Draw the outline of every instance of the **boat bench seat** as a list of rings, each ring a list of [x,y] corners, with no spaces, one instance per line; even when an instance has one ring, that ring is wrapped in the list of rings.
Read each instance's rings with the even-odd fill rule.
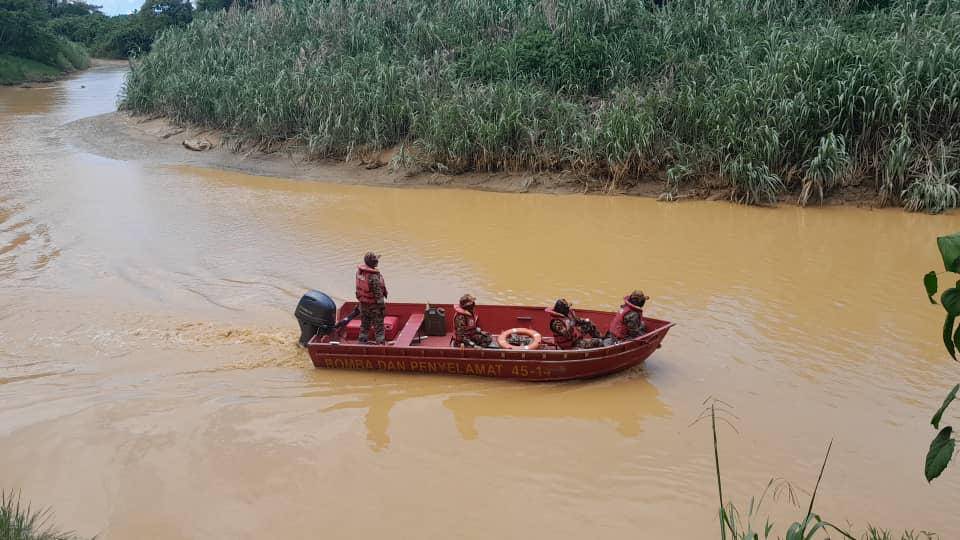
[[[424,313],[412,313],[409,317],[406,323],[394,341],[394,346],[405,347],[410,346],[417,335],[424,320]]]
[[[399,331],[399,324],[400,318],[396,316],[384,316],[385,339],[389,341],[393,340]],[[346,329],[345,338],[352,340],[356,340],[359,336],[360,333],[361,319],[357,318],[347,324]]]

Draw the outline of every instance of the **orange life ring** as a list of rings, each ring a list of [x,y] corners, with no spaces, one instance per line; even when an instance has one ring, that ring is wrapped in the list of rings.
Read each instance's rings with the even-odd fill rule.
[[[539,348],[542,342],[542,335],[538,332],[529,328],[511,328],[500,333],[497,339],[499,346],[504,349],[513,349],[534,350]],[[509,343],[508,338],[514,334],[525,335],[533,340],[530,344],[522,346],[517,346]]]

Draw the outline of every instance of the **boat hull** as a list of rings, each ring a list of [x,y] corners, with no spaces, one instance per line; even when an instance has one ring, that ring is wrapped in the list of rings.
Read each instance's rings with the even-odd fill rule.
[[[602,348],[575,350],[554,350],[484,349],[420,345],[398,346],[394,344],[380,345],[332,342],[326,337],[317,336],[310,340],[307,347],[312,363],[318,368],[382,371],[488,377],[528,381],[557,381],[598,377],[614,373],[640,365],[657,349],[673,324],[666,321],[646,319],[648,332],[638,338]],[[550,320],[538,314],[538,308],[503,306],[493,306],[486,309],[501,309],[518,319],[523,319],[536,328]],[[581,312],[580,316],[590,315],[595,322],[609,322],[613,314],[592,311]],[[389,305],[388,312],[404,315],[402,306]],[[409,312],[423,311],[424,305],[406,304]],[[344,311],[353,306],[347,305],[340,309]]]

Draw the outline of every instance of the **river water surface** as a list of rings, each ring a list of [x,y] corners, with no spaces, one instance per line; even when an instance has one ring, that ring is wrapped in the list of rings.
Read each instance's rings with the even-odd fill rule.
[[[714,202],[660,203],[644,198],[505,194],[458,190],[357,187],[107,159],[81,151],[62,135],[64,123],[113,110],[125,73],[118,67],[100,67],[42,89],[0,88],[0,489],[20,489],[27,499],[54,508],[59,525],[102,538],[716,538],[716,487],[709,424],[692,424],[710,395],[725,401],[737,417],[719,430],[725,495],[744,509],[772,477],[790,480],[804,508],[828,443],[835,441],[816,505],[823,517],[859,530],[867,524],[933,530],[953,539],[960,535],[960,466],[928,486],[922,475],[924,453],[934,433],[928,420],[960,372],[938,344],[942,311],[925,300],[920,277],[939,265],[934,236],[960,230],[960,217],[847,208],[751,208]],[[588,383],[528,384],[469,378],[315,370],[297,344],[293,308],[305,288],[319,288],[342,300],[351,295],[354,266],[365,250],[379,251],[393,300],[449,302],[470,290],[484,303],[546,304],[560,294],[580,306],[614,309],[625,292],[642,287],[652,298],[648,314],[679,323],[642,369]],[[803,513],[784,495],[763,505],[780,530]]]

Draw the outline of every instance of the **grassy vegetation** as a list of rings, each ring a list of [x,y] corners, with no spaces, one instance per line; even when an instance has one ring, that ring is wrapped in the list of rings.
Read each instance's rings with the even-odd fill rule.
[[[0,540],[76,540],[77,537],[70,533],[61,532],[54,528],[49,522],[51,515],[48,509],[36,509],[21,500],[19,493],[0,491]]]
[[[288,0],[249,11],[222,11],[199,18],[184,30],[165,32],[130,75],[124,105],[128,109],[231,130],[268,145],[291,140],[317,156],[346,157],[403,143],[425,167],[453,171],[572,169],[593,178],[597,187],[623,187],[648,174],[664,178],[666,190],[705,180],[730,188],[730,198],[748,203],[769,203],[792,189],[803,203],[817,202],[832,191],[857,184],[891,203],[931,212],[954,206],[960,103],[960,7],[953,0],[672,0],[661,8],[637,0],[395,0]]]
[[[85,68],[89,66],[89,58],[83,48],[73,43],[65,41],[54,59],[55,63],[51,64],[27,58],[5,54],[0,54],[0,84],[15,84],[24,82],[47,81],[56,79],[66,73]]]
[[[718,514],[721,540],[768,540],[774,538],[786,540],[805,540],[839,538],[858,540],[851,533],[820,517],[814,510],[816,499],[833,444],[830,442],[803,518],[791,524],[782,536],[774,535],[775,525],[766,517],[762,523],[758,522],[765,501],[785,497],[795,507],[799,507],[796,491],[790,483],[782,479],[771,479],[759,498],[751,498],[745,514],[723,495],[723,479],[721,473],[717,421],[733,426],[731,419],[736,418],[730,410],[729,405],[717,399],[709,398],[703,403],[707,406],[693,423],[710,420],[719,502]],[[896,540],[896,536],[888,530],[868,526],[867,530],[860,536],[860,540]],[[939,535],[925,531],[905,531],[899,536],[899,540],[940,540]]]
[[[0,54],[0,84],[13,84],[26,81],[42,81],[54,79],[62,74],[60,70],[51,66],[31,60],[3,54]]]

